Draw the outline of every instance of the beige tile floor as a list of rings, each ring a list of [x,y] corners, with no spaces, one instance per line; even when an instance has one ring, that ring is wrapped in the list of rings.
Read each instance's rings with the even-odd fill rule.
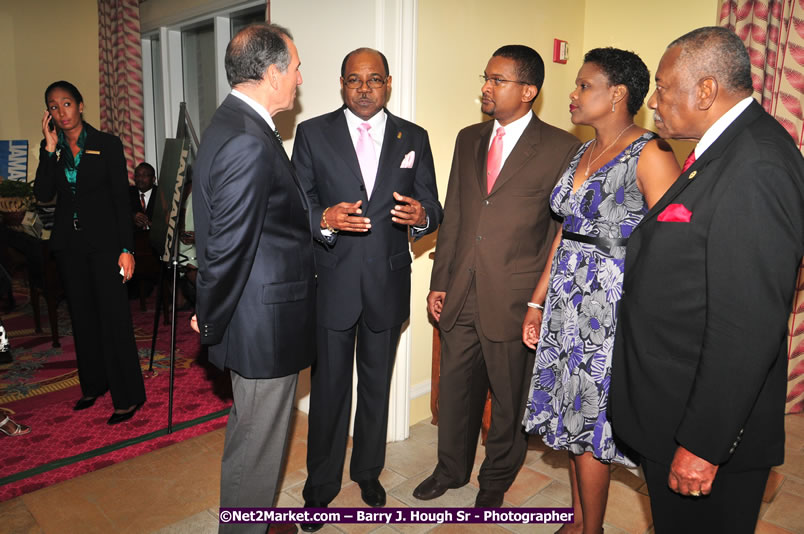
[[[0,504],[0,533],[92,534],[127,533],[192,534],[216,532],[219,472],[224,433],[221,429],[11,500]],[[388,492],[388,507],[427,506],[450,507],[472,506],[477,492],[476,472],[470,484],[427,503],[416,501],[411,495],[413,488],[431,472],[436,460],[436,428],[425,421],[412,426],[409,439],[388,445],[386,467],[380,479]],[[772,472],[756,533],[765,534],[804,533],[804,414],[786,417],[786,462]],[[566,455],[548,449],[533,439],[526,462],[515,483],[506,495],[506,507],[547,507],[570,506]],[[607,534],[652,533],[649,503],[643,481],[625,469],[614,468],[605,527]],[[373,532],[377,534],[437,532],[441,534],[456,533],[552,533],[557,525],[357,525],[325,525],[320,532],[324,534]],[[294,419],[292,440],[278,507],[302,506],[301,490],[306,476],[305,464],[307,423],[304,414],[298,413]],[[349,480],[347,472],[342,490],[331,506],[358,507],[362,505],[358,486]],[[476,468],[482,457],[480,446]]]

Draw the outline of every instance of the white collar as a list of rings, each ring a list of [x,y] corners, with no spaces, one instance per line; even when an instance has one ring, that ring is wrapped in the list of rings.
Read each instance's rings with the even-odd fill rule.
[[[751,103],[754,99],[750,96],[740,101],[736,104],[713,123],[704,134],[699,141],[694,150],[696,159],[700,158],[704,151],[710,147],[720,136],[737,118]]]
[[[343,109],[348,126],[350,130],[356,129],[364,122],[368,123],[371,127],[369,132],[375,132],[384,131],[386,120],[387,122],[387,114],[383,108],[368,120],[364,120],[356,115],[347,107]]]
[[[245,103],[261,116],[269,126],[272,131],[277,129],[276,128],[271,116],[265,108],[255,100],[241,92],[233,88],[230,94],[236,97]]]
[[[506,135],[509,139],[518,139],[522,134],[532,119],[533,114],[530,110],[529,112],[505,126],[504,127]],[[497,130],[501,125],[495,118],[494,123],[492,137]]]

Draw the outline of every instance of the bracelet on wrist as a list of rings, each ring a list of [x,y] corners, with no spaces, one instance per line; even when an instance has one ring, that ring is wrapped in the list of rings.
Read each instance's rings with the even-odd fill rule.
[[[542,311],[544,310],[544,306],[540,304],[533,302],[527,302],[527,306],[530,308],[532,308],[537,309]]]
[[[123,248],[121,252],[122,253],[124,253],[129,254],[133,256],[134,254],[133,252],[125,248]]]
[[[325,208],[322,214],[321,222],[324,226],[326,230],[334,234],[338,233],[338,230],[330,225],[327,220],[326,217],[327,212],[330,208],[328,207],[326,208]]]

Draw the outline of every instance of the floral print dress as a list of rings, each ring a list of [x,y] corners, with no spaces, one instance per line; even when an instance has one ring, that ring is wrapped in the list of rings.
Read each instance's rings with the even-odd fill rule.
[[[548,446],[578,454],[590,451],[601,461],[635,465],[614,443],[611,426],[606,413],[611,375],[611,362],[618,307],[622,292],[625,246],[615,246],[609,251],[592,244],[562,239],[553,259],[531,386],[523,422],[527,432],[540,435]],[[656,136],[649,131],[638,138],[613,159],[589,176],[576,192],[572,192],[574,177],[581,157],[592,141],[581,147],[551,194],[551,209],[563,218],[562,230],[584,235],[611,238],[627,238],[647,212],[645,201],[636,183],[636,169],[639,156],[646,143]]]

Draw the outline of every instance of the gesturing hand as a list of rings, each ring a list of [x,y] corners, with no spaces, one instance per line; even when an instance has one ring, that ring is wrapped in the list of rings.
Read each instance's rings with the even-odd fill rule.
[[[393,195],[395,200],[400,203],[391,210],[392,220],[395,223],[421,227],[426,225],[426,213],[420,202],[410,197],[394,192]]]
[[[356,216],[363,212],[360,208],[363,200],[359,200],[353,203],[342,202],[328,208],[323,217],[321,224],[321,228],[326,228],[326,224],[339,231],[358,232],[366,232],[371,228],[370,219]]]

